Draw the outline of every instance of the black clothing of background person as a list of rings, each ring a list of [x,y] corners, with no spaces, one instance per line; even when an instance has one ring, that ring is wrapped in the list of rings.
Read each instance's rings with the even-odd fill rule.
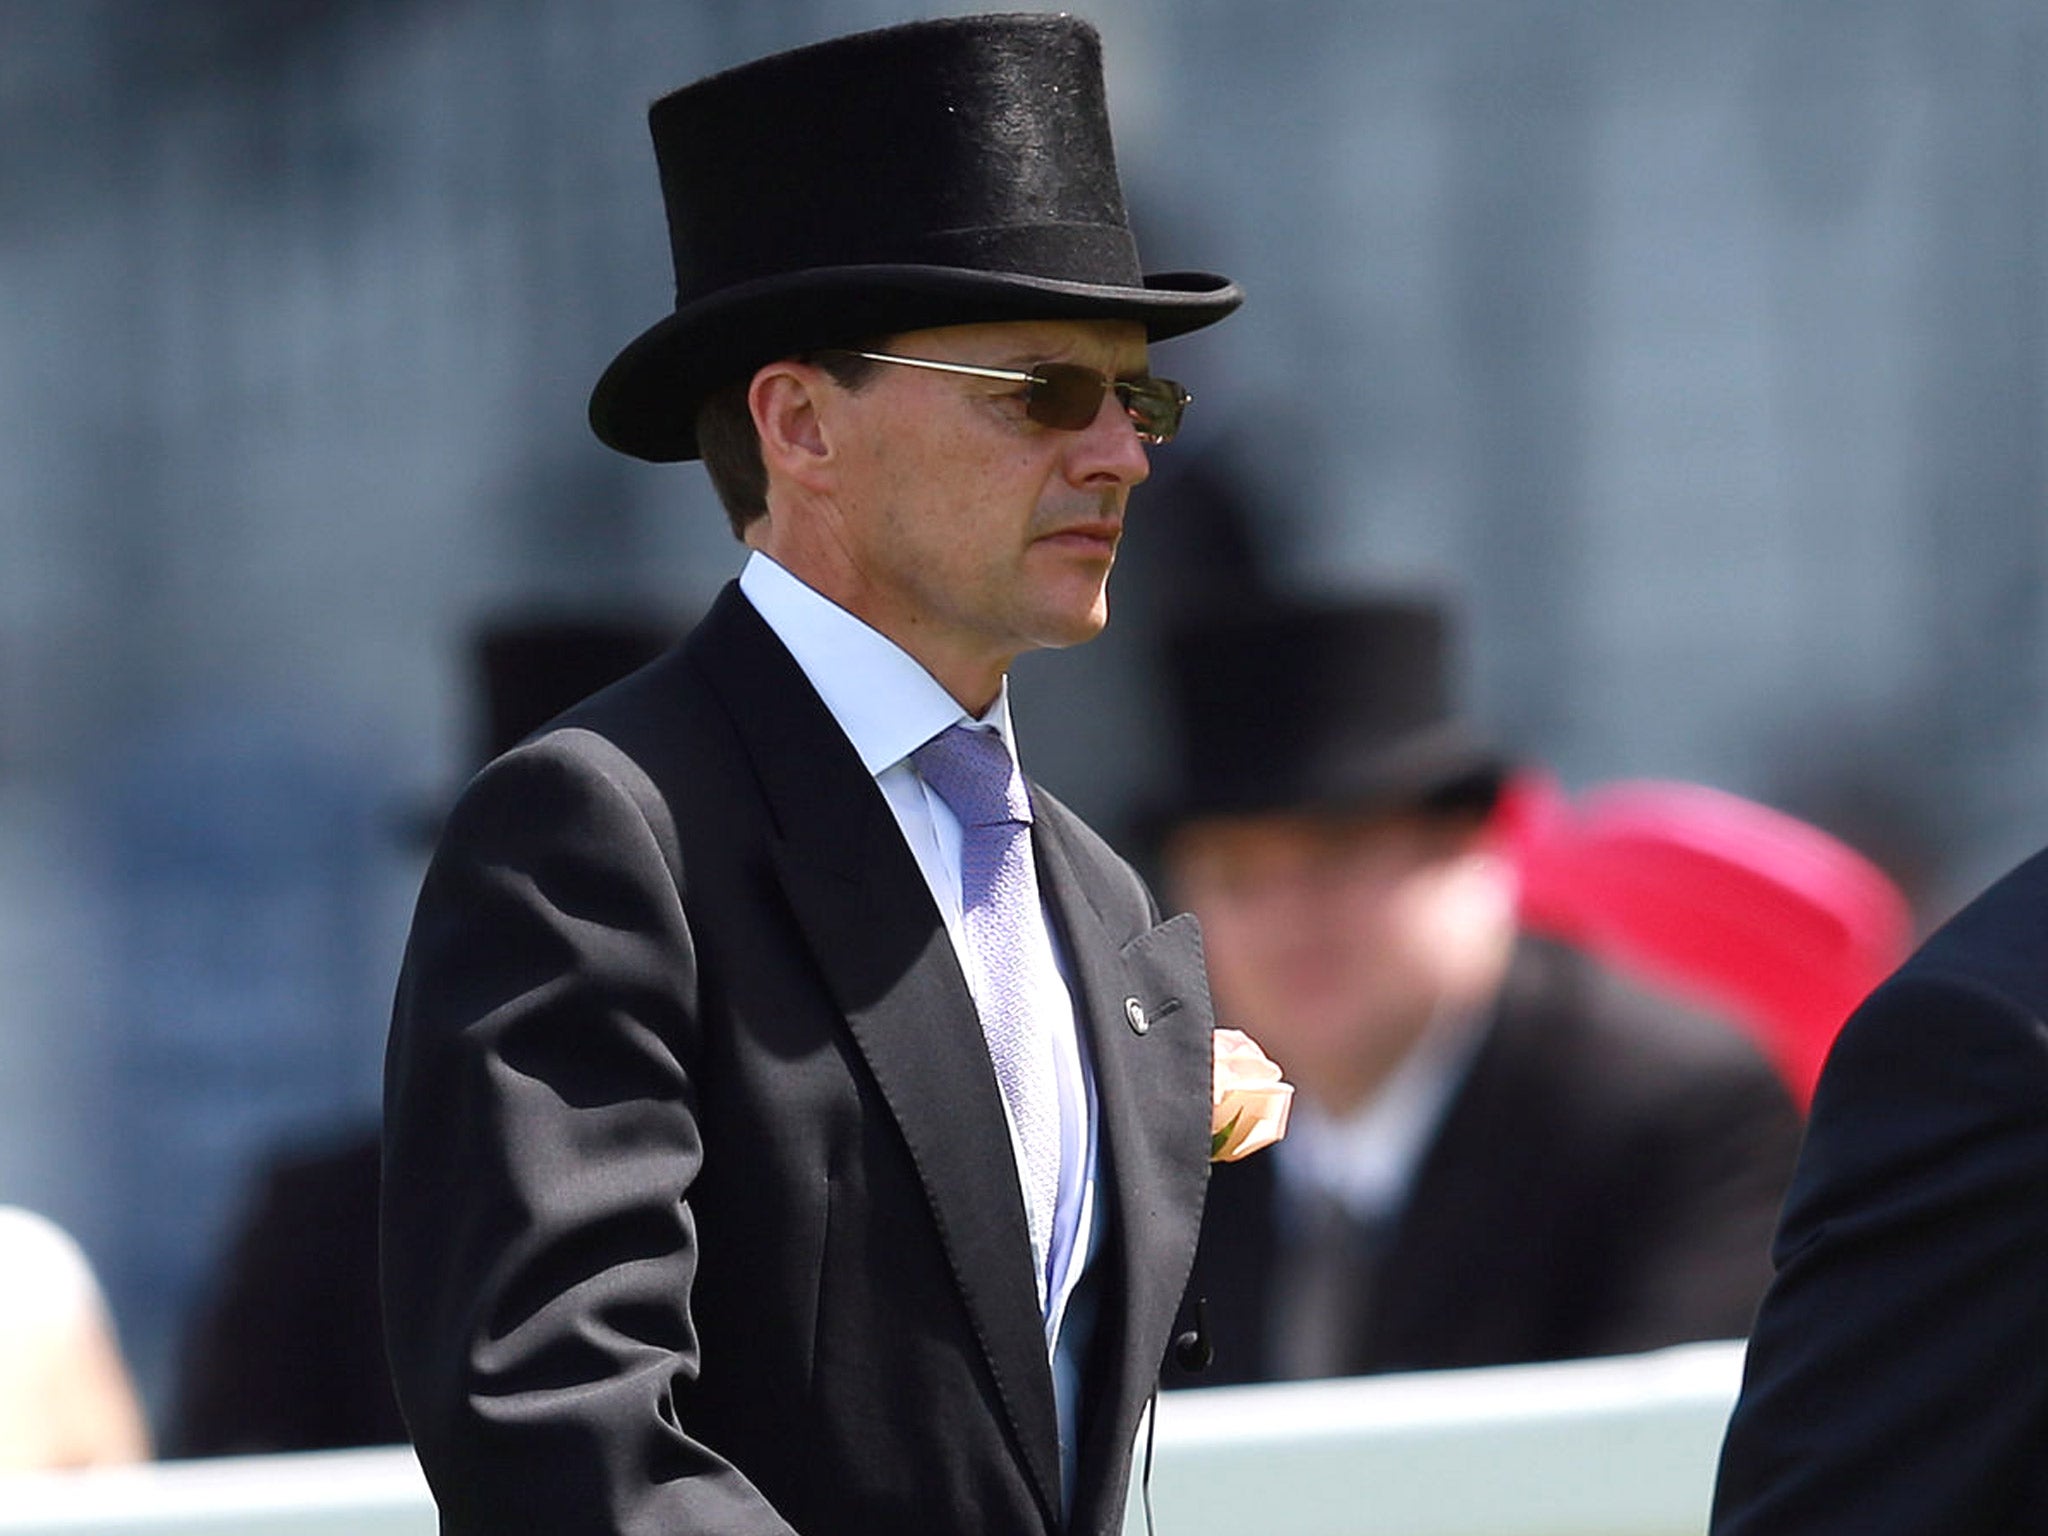
[[[378,1138],[374,1130],[333,1147],[281,1157],[262,1170],[212,1291],[184,1344],[182,1368],[163,1454],[173,1457],[283,1452],[403,1443],[407,1436],[385,1367],[377,1283]]]
[[[1493,1019],[1423,1156],[1412,1187],[1361,1278],[1347,1374],[1525,1363],[1640,1351],[1681,1342],[1743,1336],[1769,1277],[1768,1241],[1800,1135],[1800,1119],[1781,1082],[1742,1036],[1620,982],[1579,952],[1525,939]],[[1204,1373],[1169,1370],[1170,1386],[1203,1386],[1274,1379],[1269,1347],[1276,1272],[1289,1261],[1274,1156],[1215,1169],[1189,1294],[1204,1297],[1215,1360]]]

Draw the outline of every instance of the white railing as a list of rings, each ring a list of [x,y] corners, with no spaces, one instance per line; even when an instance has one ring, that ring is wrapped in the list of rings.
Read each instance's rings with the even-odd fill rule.
[[[1718,1448],[1740,1378],[1742,1345],[1715,1343],[1620,1359],[1282,1386],[1224,1388],[1162,1397],[1152,1498],[1158,1536],[1692,1536],[1705,1532]],[[1144,1528],[1135,1499],[1126,1529],[1135,1536]]]
[[[409,1448],[391,1448],[197,1460],[64,1473],[0,1476],[0,1533],[63,1536],[434,1536],[438,1526],[424,1480]]]
[[[1158,1536],[1665,1536],[1699,1536],[1705,1529],[1715,1456],[1740,1375],[1740,1345],[1694,1346],[1623,1359],[1282,1386],[1223,1388],[1167,1395],[1159,1405],[1151,1500]],[[176,1463],[78,1473],[0,1476],[0,1536],[432,1536],[437,1526],[423,1480],[408,1450],[390,1449]],[[1142,1536],[1145,1522],[1134,1487],[1128,1532]]]

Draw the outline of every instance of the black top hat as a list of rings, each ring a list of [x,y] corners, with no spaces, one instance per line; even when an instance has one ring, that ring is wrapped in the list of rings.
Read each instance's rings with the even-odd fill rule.
[[[1095,30],[1070,16],[1020,15],[930,20],[844,37],[749,63],[681,88],[649,109],[676,273],[676,309],[622,350],[598,382],[589,405],[592,427],[607,445],[648,461],[695,458],[694,414],[707,395],[777,357],[930,326],[1024,319],[1127,319],[1141,322],[1155,341],[1220,320],[1242,301],[1237,285],[1209,273],[1142,274],[1117,179]]]
[[[557,715],[654,658],[682,637],[688,626],[654,614],[521,614],[504,614],[483,624],[471,637],[469,661],[473,688],[473,759],[466,771],[472,771],[512,748]],[[427,847],[438,837],[448,808],[445,799],[437,797],[429,803],[400,806],[392,822],[395,835],[404,843]]]
[[[474,636],[471,661],[481,706],[478,763],[493,759],[581,700],[655,658],[682,637],[685,626],[662,617],[641,614],[549,615],[503,616],[484,625]]]
[[[1223,616],[1190,621],[1169,632],[1165,650],[1167,682],[1180,733],[1179,779],[1153,821],[1156,828],[1204,817],[1288,811],[1368,812],[1401,809],[1489,809],[1509,772],[1507,760],[1459,717],[1450,694],[1448,618],[1442,605],[1427,597],[1400,595],[1345,601],[1270,601]]]

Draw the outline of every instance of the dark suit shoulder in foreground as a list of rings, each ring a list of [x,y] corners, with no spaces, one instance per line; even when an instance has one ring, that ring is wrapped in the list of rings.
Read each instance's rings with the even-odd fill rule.
[[[1869,998],[1845,1027],[1818,1085],[1809,1134],[1775,1248],[1778,1271],[1750,1347],[1744,1385],[1723,1452],[1713,1528],[1717,1536],[1987,1536],[2048,1526],[2048,857],[2036,856],[1968,906]]]

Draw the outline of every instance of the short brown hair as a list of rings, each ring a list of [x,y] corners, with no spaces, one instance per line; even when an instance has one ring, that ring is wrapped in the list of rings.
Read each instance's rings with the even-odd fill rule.
[[[767,475],[748,401],[752,375],[714,391],[699,407],[694,424],[699,454],[736,537],[744,539],[746,528],[766,511]],[[880,366],[852,351],[834,349],[798,354],[795,360],[821,366],[840,387],[857,391]]]

